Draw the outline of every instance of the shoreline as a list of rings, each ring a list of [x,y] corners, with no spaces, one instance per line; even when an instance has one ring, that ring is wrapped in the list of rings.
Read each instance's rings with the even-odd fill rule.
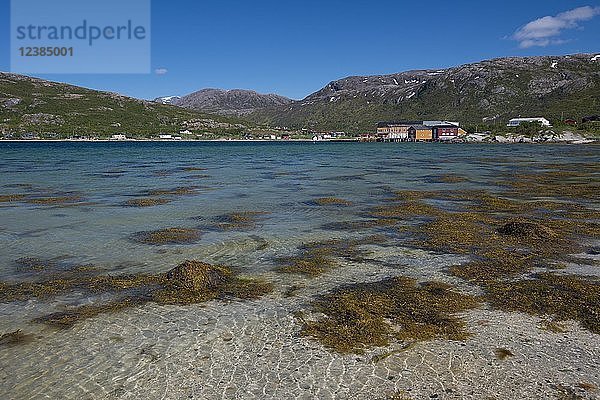
[[[581,145],[586,144],[591,145],[600,143],[600,139],[595,139],[568,141],[569,140],[557,141],[538,141],[522,142],[500,141],[430,141],[432,142],[422,141],[388,142],[378,141],[364,141],[357,139],[316,140],[308,139],[273,140],[263,139],[250,140],[242,139],[210,139],[188,140],[156,139],[138,139],[116,140],[108,139],[86,140],[56,139],[1,139],[0,143],[4,142],[11,143],[60,142],[79,143],[121,143],[144,142],[159,143],[163,142],[170,143],[225,143],[229,142],[258,143],[385,143],[387,144],[398,143],[455,144],[498,144],[502,145],[511,144],[528,144],[532,145],[555,144],[560,144]]]

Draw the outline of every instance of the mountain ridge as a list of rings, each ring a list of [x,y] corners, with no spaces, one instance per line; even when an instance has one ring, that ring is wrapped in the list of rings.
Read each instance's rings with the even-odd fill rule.
[[[467,124],[498,123],[520,115],[539,114],[555,119],[561,116],[579,118],[585,114],[600,114],[600,59],[596,52],[562,56],[510,57],[497,58],[443,69],[414,70],[384,75],[352,76],[332,81],[321,89],[300,100],[283,107],[273,107],[258,111],[250,116],[254,121],[275,125],[323,130],[342,129],[355,132],[372,129],[378,121],[404,119],[412,120],[427,119],[440,119],[459,120]]]
[[[286,97],[275,94],[261,94],[253,90],[239,89],[231,89],[205,88],[180,97],[176,96],[160,97],[154,100],[161,102],[181,107],[192,110],[201,111],[225,115],[230,115],[243,116],[264,108],[280,106],[289,104],[294,101]]]

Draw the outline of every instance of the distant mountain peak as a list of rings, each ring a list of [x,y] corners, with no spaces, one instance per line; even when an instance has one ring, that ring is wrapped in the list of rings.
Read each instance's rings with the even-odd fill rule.
[[[154,101],[162,102],[166,101],[170,104],[193,110],[214,113],[229,115],[245,115],[259,110],[286,105],[292,103],[291,99],[275,94],[261,94],[253,90],[235,89],[224,90],[226,89],[205,88],[182,97],[171,96],[158,98]]]
[[[166,96],[164,97],[159,97],[154,99],[153,101],[157,103],[174,105],[182,98],[179,96]]]

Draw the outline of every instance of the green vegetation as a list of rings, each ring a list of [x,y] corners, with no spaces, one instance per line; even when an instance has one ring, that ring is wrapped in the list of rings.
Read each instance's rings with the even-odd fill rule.
[[[255,121],[272,125],[321,130],[341,130],[352,133],[372,132],[379,121],[449,120],[458,121],[468,127],[467,131],[490,131],[496,134],[511,131],[505,126],[509,119],[519,116],[545,116],[558,128],[569,130],[580,129],[578,133],[600,135],[599,125],[586,124],[575,128],[558,124],[564,118],[573,118],[579,121],[585,116],[597,114],[600,107],[600,92],[599,63],[590,61],[590,55],[572,55],[561,57],[519,58],[492,60],[455,67],[438,74],[433,71],[415,71],[380,77],[350,77],[333,82],[304,100],[284,107],[258,111],[251,116]],[[551,68],[552,62],[557,60],[559,68]],[[568,83],[563,79],[569,75]]]
[[[245,128],[237,118],[203,114],[176,107],[130,98],[112,93],[96,91],[65,84],[50,82],[18,75],[0,73],[0,133],[21,135],[30,132],[45,138],[65,138],[75,135],[107,137],[112,134],[125,133],[131,137],[145,137],[156,136],[160,133],[175,133],[187,129],[194,133],[202,133],[204,138],[211,138],[213,134],[226,135],[241,135]]]

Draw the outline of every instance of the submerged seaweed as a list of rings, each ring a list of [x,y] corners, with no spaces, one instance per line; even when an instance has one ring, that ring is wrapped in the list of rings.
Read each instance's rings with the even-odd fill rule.
[[[147,197],[145,198],[141,198],[131,199],[125,202],[124,205],[132,207],[148,207],[166,204],[172,201],[170,199],[162,198],[157,198]]]
[[[276,261],[280,266],[277,270],[281,272],[301,274],[312,277],[318,276],[340,265],[339,259],[345,259],[351,261],[362,261],[364,257],[368,255],[368,251],[361,249],[361,246],[369,244],[379,244],[385,239],[380,236],[370,236],[359,239],[334,239],[317,242],[313,242],[300,246],[298,254],[294,256],[286,257],[280,257]]]
[[[348,206],[352,204],[350,201],[339,198],[333,197],[324,197],[320,198],[317,198],[310,202],[310,204],[321,206]]]
[[[10,346],[28,343],[33,340],[33,335],[23,333],[21,330],[16,330],[16,331],[4,333],[5,334],[0,335],[0,346]]]
[[[173,227],[169,228],[166,228],[153,231],[147,231],[139,232],[133,235],[133,240],[141,243],[153,245],[182,244],[192,244],[198,241],[201,237],[201,233],[198,229],[188,228]]]
[[[9,194],[7,195],[0,195],[0,203],[4,203],[11,202],[20,201],[26,198],[26,195],[20,194]]]
[[[265,216],[269,214],[268,212],[256,211],[242,211],[238,212],[233,212],[216,217],[213,223],[207,226],[208,229],[223,231],[247,231],[255,229],[258,223]]]
[[[480,304],[477,298],[452,290],[450,286],[439,282],[429,282],[418,284],[413,278],[397,277],[374,283],[358,285],[340,289],[317,300],[313,305],[313,311],[325,315],[314,320],[304,319],[302,333],[318,340],[325,346],[333,350],[344,353],[360,353],[371,347],[388,345],[390,340],[425,340],[439,338],[454,340],[463,340],[469,337],[464,321],[455,314],[476,307]]]
[[[66,195],[64,196],[42,197],[34,197],[24,200],[28,203],[38,205],[53,205],[57,206],[62,205],[75,205],[81,203],[83,199],[80,195]]]
[[[186,187],[179,187],[168,189],[158,189],[148,190],[145,195],[152,196],[177,196],[190,195],[197,194],[199,187],[195,186],[190,186]]]
[[[165,273],[149,275],[143,274],[109,276],[73,276],[67,279],[55,279],[38,282],[23,282],[14,284],[0,283],[0,302],[8,302],[28,300],[32,298],[49,298],[72,292],[76,289],[92,294],[111,294],[112,300],[108,302],[81,306],[41,317],[37,320],[54,326],[67,327],[71,326],[80,320],[150,302],[162,304],[193,304],[219,298],[255,299],[274,290],[272,284],[264,280],[242,277],[229,267],[214,265],[192,260],[183,263]]]
[[[494,282],[485,286],[486,300],[495,308],[507,311],[515,311],[538,315],[551,315],[555,321],[574,320],[580,322],[581,326],[594,333],[600,334],[600,281],[598,280],[579,276],[545,273],[536,274],[532,279],[523,279],[516,281]]]

